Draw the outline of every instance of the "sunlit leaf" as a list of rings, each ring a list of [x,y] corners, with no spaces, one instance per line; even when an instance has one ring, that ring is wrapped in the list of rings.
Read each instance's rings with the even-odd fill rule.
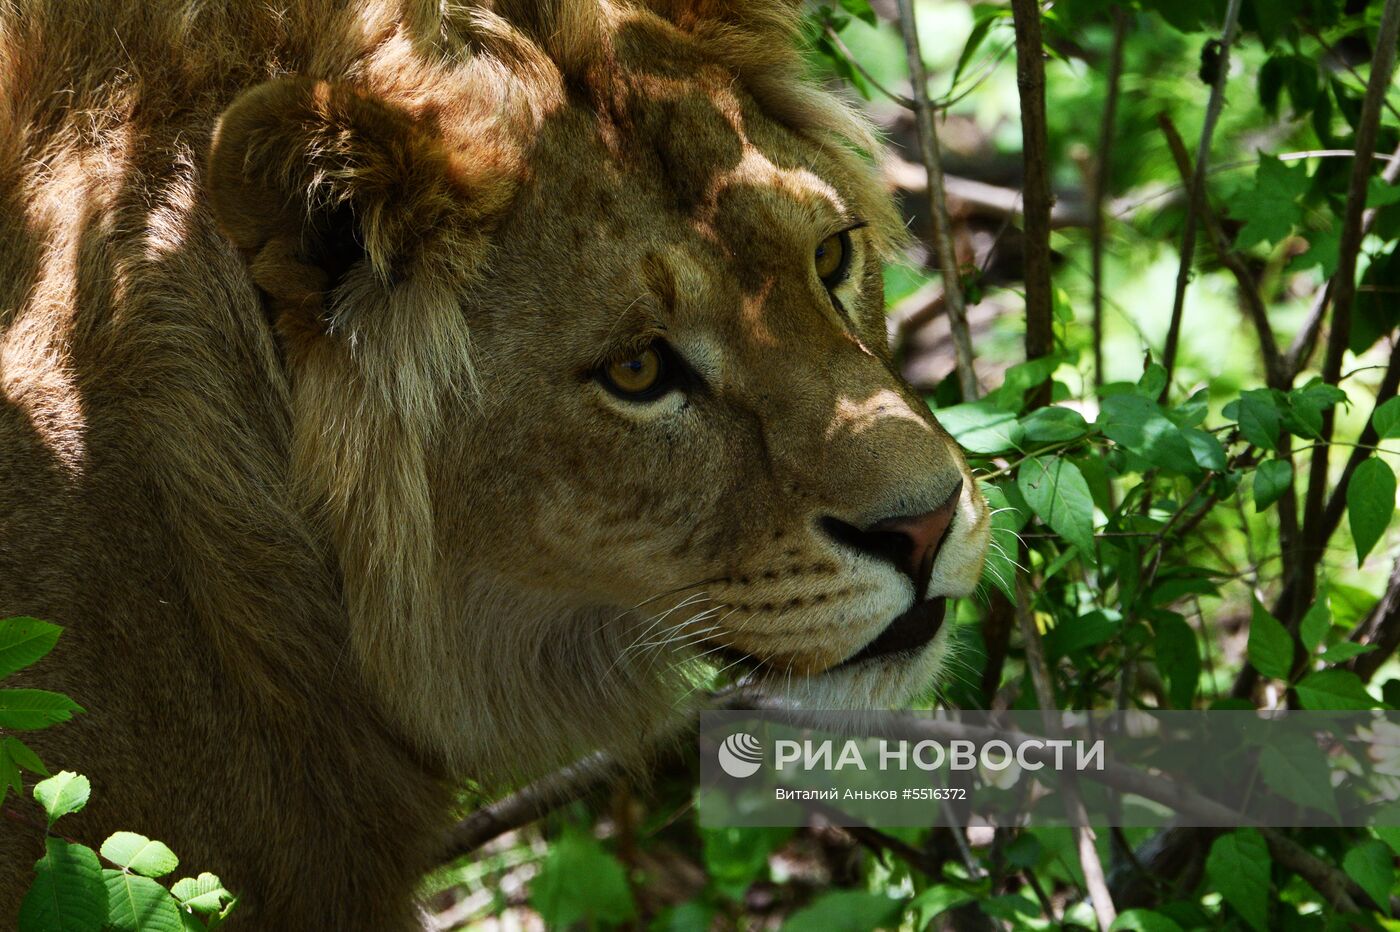
[[[1212,885],[1237,912],[1258,932],[1266,932],[1268,927],[1269,879],[1271,859],[1266,843],[1260,834],[1252,829],[1240,829],[1221,836],[1214,841],[1206,861],[1206,873]]]
[[[1058,534],[1086,555],[1093,555],[1093,503],[1087,484],[1078,468],[1070,461],[1060,457],[1031,458],[1022,463],[1018,471],[1017,487],[1036,515]]]

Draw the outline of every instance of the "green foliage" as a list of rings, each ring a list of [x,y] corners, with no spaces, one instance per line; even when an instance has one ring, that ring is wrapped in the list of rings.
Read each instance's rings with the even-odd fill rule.
[[[1263,837],[1254,829],[1241,829],[1219,836],[1212,845],[1205,864],[1207,877],[1229,903],[1251,927],[1259,932],[1267,932],[1271,858]]]
[[[10,789],[23,796],[22,771],[45,777],[32,788],[32,799],[45,818],[35,826],[44,830],[45,855],[35,864],[35,877],[20,907],[19,932],[192,932],[216,929],[234,908],[234,898],[212,873],[177,881],[170,890],[155,881],[172,873],[180,861],[165,844],[132,832],[118,831],[102,842],[99,853],[56,830],[56,822],[85,808],[93,790],[87,777],[65,770],[51,776],[38,756],[15,736],[0,737],[0,805]],[[29,730],[58,725],[82,709],[65,696],[39,689],[0,689],[0,727]],[[61,628],[26,616],[0,620],[0,676],[16,673],[45,657],[58,644]]]
[[[584,920],[592,923],[623,923],[635,917],[635,906],[624,867],[590,835],[575,828],[563,834],[553,845],[532,886],[531,903],[550,928],[563,928]]]

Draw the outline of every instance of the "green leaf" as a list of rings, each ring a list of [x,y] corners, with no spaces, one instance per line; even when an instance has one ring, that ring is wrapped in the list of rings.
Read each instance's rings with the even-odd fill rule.
[[[1400,436],[1400,397],[1395,397],[1388,400],[1376,408],[1372,416],[1372,424],[1381,440]]]
[[[223,910],[224,906],[233,899],[233,894],[226,889],[218,876],[203,871],[197,878],[185,878],[178,881],[172,886],[171,891],[182,907],[202,915],[216,914]]]
[[[1213,434],[1194,428],[1183,428],[1181,432],[1188,444],[1196,463],[1201,468],[1223,473],[1227,467],[1227,459],[1224,449],[1217,438]]]
[[[1331,626],[1331,617],[1325,588],[1318,596],[1316,601],[1307,611],[1300,623],[1299,636],[1307,652],[1312,653],[1324,640]]]
[[[530,904],[539,912],[547,928],[564,928],[579,922],[618,924],[635,918],[636,910],[623,866],[588,833],[571,827],[551,848],[531,886]],[[588,878],[585,884],[579,878]]]
[[[1184,619],[1176,613],[1162,612],[1153,615],[1153,626],[1155,630],[1155,655],[1159,671],[1168,684],[1168,696],[1173,707],[1179,709],[1191,709],[1201,674],[1201,662],[1198,645],[1193,631]]]
[[[0,728],[20,730],[35,730],[70,720],[74,714],[85,710],[63,694],[35,689],[0,689]]]
[[[939,424],[968,452],[987,455],[1005,452],[1016,448],[1011,435],[1017,421],[1015,412],[1001,409],[994,402],[984,399],[980,401],[956,405],[936,410],[934,415]]]
[[[1374,456],[1362,462],[1353,475],[1346,494],[1348,514],[1359,566],[1380,539],[1391,520],[1395,506],[1396,480],[1391,467],[1384,461]]]
[[[1307,737],[1296,732],[1281,731],[1261,750],[1260,769],[1264,783],[1285,798],[1301,805],[1312,808],[1335,818],[1337,814],[1336,799],[1330,780],[1331,772],[1323,753],[1315,743]]]
[[[164,844],[136,833],[120,831],[110,836],[103,844],[100,851],[102,857],[120,867],[147,877],[158,878],[170,873],[178,866],[179,861],[175,854]]]
[[[1058,406],[1047,406],[1034,411],[1020,421],[1020,432],[1024,441],[1038,443],[1054,443],[1072,440],[1084,435],[1088,430],[1088,424],[1080,413],[1072,409]]]
[[[823,894],[806,907],[793,914],[781,927],[782,932],[870,932],[891,927],[902,910],[901,902],[884,895],[855,890],[833,890]]]
[[[1271,859],[1266,843],[1258,832],[1252,829],[1240,829],[1221,836],[1212,844],[1206,863],[1206,873],[1211,883],[1231,906],[1258,932],[1266,932],[1268,925],[1269,879]]]
[[[1249,443],[1261,448],[1272,451],[1277,450],[1277,442],[1281,421],[1277,401],[1272,392],[1266,389],[1254,389],[1242,393],[1238,404],[1236,416],[1239,424],[1241,433]]]
[[[1253,604],[1253,611],[1247,643],[1247,653],[1250,663],[1262,674],[1271,678],[1287,680],[1291,671],[1293,659],[1293,642],[1284,626],[1255,600]]]
[[[81,810],[87,803],[90,793],[90,783],[86,777],[69,771],[63,771],[38,783],[33,790],[34,798],[46,812],[50,827],[58,819],[65,815]]]
[[[115,932],[182,932],[183,923],[175,900],[167,890],[150,878],[105,868],[102,873],[108,896],[108,925]]]
[[[1243,250],[1262,242],[1277,243],[1289,235],[1302,218],[1302,210],[1297,201],[1309,185],[1306,164],[1301,161],[1288,165],[1275,157],[1261,153],[1258,169],[1253,187],[1237,195],[1230,203],[1230,214],[1245,223],[1236,240],[1236,247]]]
[[[870,5],[869,0],[839,0],[841,7],[847,12],[873,27],[878,25],[877,17]]]
[[[29,748],[17,738],[8,735],[0,744],[0,748],[20,767],[31,773],[45,777],[49,776],[49,772],[38,756]]]
[[[909,911],[916,918],[915,929],[927,929],[934,918],[950,910],[975,900],[974,894],[950,885],[937,885],[929,888],[916,896],[909,904]]]
[[[1276,502],[1291,485],[1293,478],[1293,467],[1291,462],[1287,460],[1270,459],[1260,463],[1255,471],[1253,481],[1253,492],[1256,512],[1261,512]]]
[[[1168,419],[1156,403],[1137,394],[1124,393],[1110,396],[1102,400],[1099,422],[1103,434],[1153,464],[1179,473],[1191,475],[1199,471],[1195,453],[1180,428]]]
[[[0,619],[0,680],[42,658],[52,649],[62,631],[58,626],[26,616]]]
[[[1343,868],[1346,874],[1361,887],[1374,902],[1389,916],[1390,912],[1390,892],[1395,882],[1394,861],[1386,845],[1379,841],[1370,840],[1348,851],[1343,860]]]
[[[1132,909],[1119,914],[1111,926],[1109,932],[1182,932],[1181,926],[1167,916],[1144,909]]]
[[[1030,458],[1021,464],[1017,478],[1017,487],[1034,513],[1053,530],[1090,559],[1094,553],[1093,526],[1093,504],[1087,483],[1079,469],[1071,461],[1058,457]]]
[[[1375,650],[1374,645],[1364,645],[1349,641],[1342,641],[1330,647],[1322,653],[1321,658],[1324,662],[1335,664],[1344,663],[1358,656]]]
[[[1104,642],[1118,630],[1118,623],[1107,618],[1102,612],[1095,611],[1074,619],[1062,621],[1046,634],[1044,641],[1046,651],[1051,658],[1056,659]]]
[[[50,836],[45,839],[46,853],[35,865],[36,876],[20,907],[19,932],[100,932],[107,916],[107,896],[97,855],[89,848]]]
[[[949,84],[949,88],[955,88],[961,76],[984,41],[991,28],[1001,17],[994,15],[988,15],[985,11],[979,10],[972,29],[956,64]]]
[[[1375,707],[1375,701],[1367,692],[1360,678],[1350,671],[1339,669],[1326,669],[1309,675],[1296,684],[1295,689],[1301,705],[1308,710],[1367,710]]]

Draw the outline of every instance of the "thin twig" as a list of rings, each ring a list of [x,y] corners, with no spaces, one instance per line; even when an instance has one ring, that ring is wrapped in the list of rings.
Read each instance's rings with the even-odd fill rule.
[[[1195,168],[1188,197],[1180,260],[1173,301],[1173,306],[1163,356],[1163,365],[1168,376],[1162,391],[1162,400],[1170,391],[1177,357],[1186,291],[1191,275],[1196,242],[1197,206],[1202,202],[1212,137],[1224,103],[1225,84],[1228,75],[1230,52],[1235,36],[1242,0],[1229,0],[1220,42],[1220,53],[1197,151]]]
[[[964,400],[975,400],[981,394],[973,367],[973,357],[966,308],[945,192],[941,153],[934,123],[934,113],[928,97],[927,85],[928,81],[922,58],[912,0],[898,0],[900,25],[904,38],[910,72],[921,156],[928,178],[927,192],[932,222],[935,253],[945,286],[945,301],[953,340],[958,378]]]
[[[1093,830],[1089,828],[1087,814],[1073,774],[1064,773],[1061,787],[1061,792],[1088,892],[1101,932],[1107,932],[1118,916],[1107,885],[1105,873],[1095,845]],[[1050,674],[1039,632],[1030,605],[1029,584],[1023,572],[1016,575],[1016,608],[1027,664],[1039,704],[1043,712],[1047,731],[1054,735],[1058,733],[1058,722],[1055,717],[1056,704]]]
[[[823,28],[827,38],[846,60],[861,76],[868,84],[885,96],[905,109],[914,110],[916,105],[914,100],[892,91],[887,88],[868,71],[857,56],[848,48],[835,29],[827,23]]]
[[[1243,299],[1244,308],[1257,333],[1269,386],[1283,390],[1287,388],[1284,360],[1267,315],[1267,307],[1253,276],[1232,248],[1224,233],[1220,221],[1202,190],[1201,199],[1194,207],[1221,262],[1235,277]],[[1194,176],[1189,156],[1179,132],[1168,114],[1158,113],[1158,122],[1184,182],[1190,182]]]
[[[1024,242],[1024,275],[1026,298],[1026,357],[1031,360],[1048,355],[1053,351],[1053,305],[1051,281],[1050,219],[1053,201],[1048,174],[1050,164],[1046,118],[1044,53],[1038,0],[1011,0],[1016,39],[1018,88],[1020,100],[1022,135]],[[1049,379],[1032,394],[1029,407],[1037,407],[1049,402]]]
[[[1349,637],[1350,641],[1371,646],[1372,650],[1350,660],[1349,668],[1367,683],[1400,646],[1400,560],[1396,560],[1384,594],[1380,600],[1356,627]]]
[[[1104,203],[1109,183],[1119,95],[1128,22],[1128,15],[1120,8],[1114,8],[1114,31],[1106,80],[1106,95],[1092,180],[1090,237],[1091,243],[1092,323],[1095,386],[1101,386],[1104,381],[1103,340],[1103,266],[1106,217]]]

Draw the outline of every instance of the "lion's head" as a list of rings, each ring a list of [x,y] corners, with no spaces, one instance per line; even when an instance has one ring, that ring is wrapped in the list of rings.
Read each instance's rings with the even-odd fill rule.
[[[687,682],[675,672],[695,657],[811,705],[897,704],[930,683],[945,648],[942,600],[972,592],[988,538],[987,510],[959,450],[895,371],[885,344],[881,265],[899,236],[897,216],[858,148],[872,145],[862,125],[836,100],[800,82],[791,34],[795,2],[566,0],[462,8],[434,44],[386,33],[351,70],[353,82],[284,76],[234,99],[221,121],[209,161],[207,190],[223,228],[244,254],[280,334],[293,384],[294,467],[338,548],[354,652],[387,707],[421,744],[454,765],[504,769],[651,725]]]

